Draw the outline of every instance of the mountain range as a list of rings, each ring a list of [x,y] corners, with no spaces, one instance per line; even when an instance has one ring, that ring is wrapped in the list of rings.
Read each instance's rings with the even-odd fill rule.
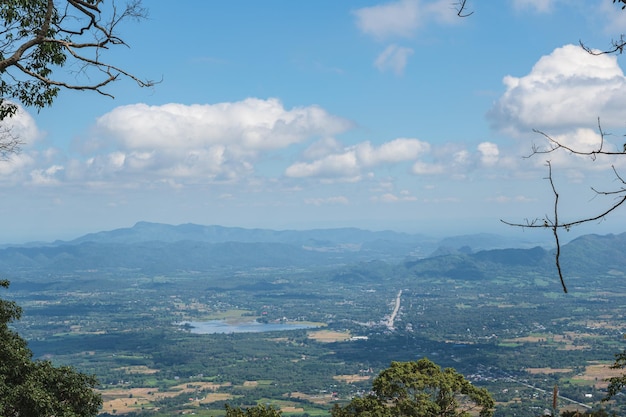
[[[127,269],[149,273],[166,273],[185,271],[204,271],[227,268],[232,269],[280,267],[344,266],[373,260],[404,264],[409,268],[417,269],[424,274],[447,274],[451,277],[480,278],[488,268],[531,268],[542,272],[554,267],[553,252],[530,241],[521,242],[512,238],[488,234],[468,235],[437,239],[425,235],[383,231],[370,231],[354,228],[276,231],[267,229],[254,229],[190,224],[174,225],[140,222],[132,227],[87,234],[74,240],[16,246],[6,246],[0,250],[0,272],[7,275],[23,272],[69,273],[86,270]],[[626,233],[615,235],[586,235],[575,239],[562,247],[562,264],[578,274],[596,272],[619,274],[626,269]]]

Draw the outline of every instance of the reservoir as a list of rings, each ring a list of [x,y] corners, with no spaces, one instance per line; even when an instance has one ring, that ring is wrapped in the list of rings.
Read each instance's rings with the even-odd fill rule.
[[[283,331],[290,330],[314,328],[319,327],[311,324],[300,324],[296,322],[280,323],[263,323],[254,321],[237,323],[229,323],[223,320],[211,320],[202,322],[191,321],[179,323],[179,325],[187,327],[191,333],[198,334],[242,333]]]

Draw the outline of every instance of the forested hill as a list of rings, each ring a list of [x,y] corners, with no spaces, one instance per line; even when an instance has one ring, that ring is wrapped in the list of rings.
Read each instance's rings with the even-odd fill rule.
[[[415,274],[422,276],[434,276],[470,280],[479,280],[485,278],[492,278],[501,273],[505,275],[512,273],[531,273],[545,275],[555,275],[555,250],[547,250],[541,247],[535,247],[528,249],[513,248],[488,250],[471,253],[464,251],[436,255],[431,257],[405,262],[405,266]],[[626,269],[626,233],[615,235],[585,235],[575,239],[561,248],[561,264],[564,274],[577,282],[584,284],[586,277],[602,275],[616,276],[624,276]]]
[[[130,228],[89,234],[71,241],[33,245],[11,246],[0,249],[0,270],[4,273],[39,270],[49,273],[109,269],[129,269],[147,272],[205,271],[217,268],[228,268],[342,266],[373,260],[404,264],[410,269],[428,275],[445,273],[449,276],[470,279],[479,279],[498,265],[504,268],[531,268],[537,270],[546,270],[554,265],[553,253],[528,241],[522,242],[496,235],[483,234],[454,237],[441,240],[423,235],[386,231],[374,232],[355,228],[277,231],[264,229],[248,229],[188,224],[176,226],[142,222]],[[626,258],[622,256],[626,247],[626,234],[601,236],[589,235],[578,238],[563,247],[563,266],[579,273],[594,271],[626,270]]]

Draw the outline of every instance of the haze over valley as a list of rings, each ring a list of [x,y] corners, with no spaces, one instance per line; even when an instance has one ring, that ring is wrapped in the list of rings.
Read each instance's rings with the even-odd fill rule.
[[[163,416],[184,413],[221,413],[225,404],[251,406],[261,398],[290,415],[327,413],[330,406],[366,391],[373,377],[393,361],[408,361],[426,357],[464,373],[475,385],[488,388],[499,403],[496,415],[533,415],[549,401],[551,387],[558,382],[565,406],[582,409],[600,406],[614,354],[623,348],[624,317],[621,308],[626,285],[622,271],[626,270],[626,234],[581,236],[562,246],[562,260],[571,293],[563,294],[554,269],[554,249],[490,234],[468,235],[439,239],[417,234],[377,232],[351,228],[298,231],[235,228],[189,224],[175,225],[139,222],[134,227],[91,233],[73,240],[21,246],[6,246],[0,250],[0,265],[12,284],[6,295],[24,307],[24,317],[14,326],[25,337],[36,356],[98,375],[104,400],[103,415]],[[624,406],[620,398],[603,406],[618,411]]]

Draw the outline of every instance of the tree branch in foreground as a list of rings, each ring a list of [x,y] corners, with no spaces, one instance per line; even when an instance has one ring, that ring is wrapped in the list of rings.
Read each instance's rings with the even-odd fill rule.
[[[460,17],[467,17],[471,16],[474,12],[472,11],[468,11],[467,0],[459,0],[456,4],[457,16]]]
[[[614,203],[598,214],[569,222],[561,222],[559,219],[559,194],[557,190],[553,178],[551,161],[546,161],[548,169],[548,178],[554,197],[554,212],[552,217],[547,215],[542,218],[536,218],[532,220],[526,219],[525,223],[516,223],[500,220],[505,224],[516,227],[527,228],[548,228],[552,231],[556,245],[555,262],[560,281],[564,292],[568,292],[567,288],[560,264],[561,248],[559,237],[559,231],[564,230],[569,231],[572,227],[591,222],[603,220],[608,215],[624,204],[626,201],[626,181],[618,172],[614,165],[611,166],[616,179],[620,184],[618,188],[607,191],[601,191],[595,188],[591,188],[596,195],[611,196],[615,198]],[[602,130],[599,119],[598,124],[601,139],[599,145],[595,148],[589,151],[580,151],[565,145],[541,131],[534,130],[547,139],[550,145],[548,149],[542,150],[533,145],[533,152],[529,157],[538,154],[548,154],[561,149],[573,154],[578,155],[589,156],[594,162],[599,155],[619,155],[626,156],[624,152],[617,152],[604,149],[606,133]]]
[[[128,46],[117,33],[118,26],[127,19],[140,20],[148,16],[140,0],[130,0],[118,10],[115,0],[101,1],[68,0],[64,3],[51,0],[32,2],[22,0],[0,5],[0,25],[2,37],[0,44],[0,99],[4,102],[14,100],[39,109],[51,105],[60,89],[91,90],[112,98],[112,94],[102,89],[121,76],[132,80],[142,87],[155,86],[155,81],[142,79],[103,58],[103,53],[114,46]],[[74,67],[71,71],[83,78],[72,81],[59,75],[57,71],[63,67]],[[108,12],[102,9],[108,4]]]
[[[118,8],[115,0],[13,0],[0,2],[0,123],[15,115],[21,105],[40,109],[52,105],[60,90],[93,91],[105,96],[114,97],[106,88],[111,83],[121,78],[133,80],[141,87],[151,87],[157,82],[140,78],[107,59],[105,52],[116,46],[128,46],[117,32],[121,23],[130,20],[141,20],[147,17],[146,9],[142,5],[142,0],[119,0],[125,4]],[[0,160],[19,151],[20,141],[0,126]]]
[[[9,160],[10,156],[19,153],[20,149],[23,144],[22,140],[12,132],[11,128],[4,126],[0,125],[0,161],[5,161]]]

